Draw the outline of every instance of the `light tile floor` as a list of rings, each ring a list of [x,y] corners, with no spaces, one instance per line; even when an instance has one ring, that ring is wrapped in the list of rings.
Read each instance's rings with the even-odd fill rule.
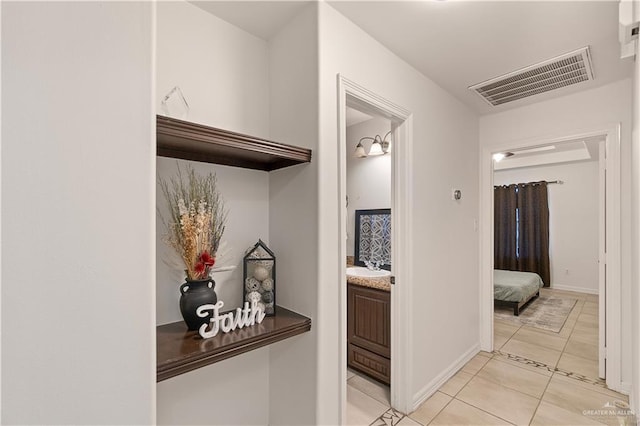
[[[494,353],[481,352],[473,358],[415,411],[407,416],[390,408],[389,387],[352,371],[348,372],[347,425],[499,425],[506,424],[557,425],[637,425],[634,416],[624,416],[629,397],[607,389],[598,375],[598,296],[563,291],[543,289],[543,293],[562,295],[579,299],[560,332],[555,333],[496,319],[494,325]]]

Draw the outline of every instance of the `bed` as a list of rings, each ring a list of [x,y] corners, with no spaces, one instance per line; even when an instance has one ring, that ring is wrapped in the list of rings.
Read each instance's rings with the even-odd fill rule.
[[[530,302],[539,296],[539,291],[544,285],[543,281],[538,274],[529,272],[522,272],[494,269],[494,306],[505,306],[513,308],[515,317],[519,315],[521,309]]]

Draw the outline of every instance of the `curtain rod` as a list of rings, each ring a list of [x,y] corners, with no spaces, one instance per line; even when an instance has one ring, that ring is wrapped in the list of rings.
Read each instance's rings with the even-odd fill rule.
[[[556,180],[552,181],[546,181],[547,184],[564,184],[564,181],[560,180]],[[520,183],[513,185],[523,185],[542,182],[544,181],[540,181],[538,182]],[[493,187],[506,186],[510,186],[508,185],[496,185]]]

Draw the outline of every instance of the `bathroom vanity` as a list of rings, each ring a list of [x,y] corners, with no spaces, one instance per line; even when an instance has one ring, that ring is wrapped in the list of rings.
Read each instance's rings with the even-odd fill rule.
[[[362,372],[386,384],[390,384],[390,377],[391,373],[390,362],[391,329],[390,322],[390,291],[389,291],[388,277],[385,290],[385,279],[353,279],[348,276],[347,291],[347,361],[348,367]],[[364,286],[372,282],[374,286]]]
[[[355,238],[354,257],[347,256],[347,363],[348,367],[361,372],[389,386],[391,375],[391,302],[390,298],[391,280],[391,209],[355,210]]]

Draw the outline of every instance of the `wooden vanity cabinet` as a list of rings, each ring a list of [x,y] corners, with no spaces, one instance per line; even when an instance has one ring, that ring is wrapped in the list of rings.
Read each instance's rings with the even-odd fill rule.
[[[362,372],[386,384],[390,384],[390,350],[391,342],[390,305],[390,292],[356,285],[348,284],[347,292],[348,308],[347,328],[348,350],[347,358],[349,367]]]

